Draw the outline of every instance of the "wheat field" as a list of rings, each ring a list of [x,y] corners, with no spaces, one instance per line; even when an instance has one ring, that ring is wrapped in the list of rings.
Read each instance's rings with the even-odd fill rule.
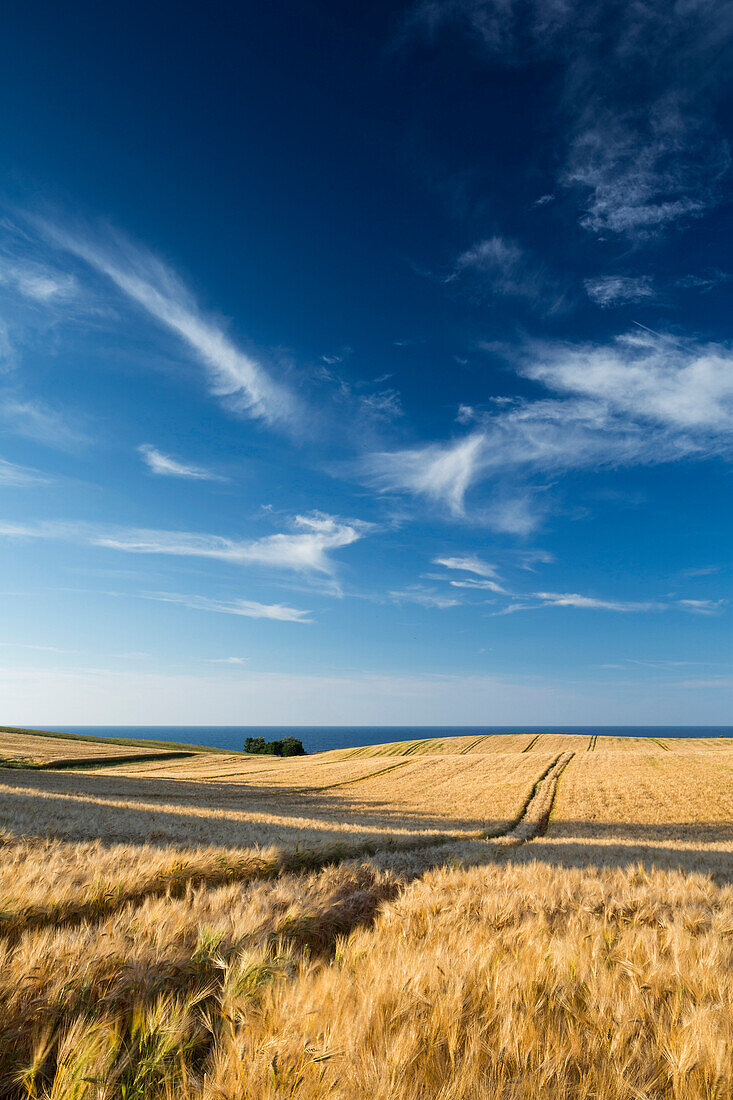
[[[60,751],[63,769],[22,767],[30,731],[3,733],[2,754],[15,764],[0,773],[0,1097],[57,1100],[124,1098],[351,1100],[526,1100],[537,1097],[607,1100],[712,1100],[733,1096],[733,743],[521,734],[397,743],[286,760],[225,753],[96,762],[87,744],[77,770]]]

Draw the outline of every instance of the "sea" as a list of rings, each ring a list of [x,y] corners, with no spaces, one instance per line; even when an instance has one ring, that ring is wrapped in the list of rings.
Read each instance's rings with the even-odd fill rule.
[[[733,726],[444,726],[134,726],[31,726],[27,727],[103,737],[146,739],[171,741],[238,751],[243,749],[245,738],[252,736],[272,740],[291,735],[300,739],[308,753],[348,747],[357,747],[388,742],[453,736],[503,734],[563,734],[671,738],[710,738],[733,737]]]

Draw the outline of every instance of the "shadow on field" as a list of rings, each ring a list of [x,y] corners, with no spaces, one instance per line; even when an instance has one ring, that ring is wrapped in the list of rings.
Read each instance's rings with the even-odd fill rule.
[[[491,811],[490,795],[484,807],[477,803],[475,815],[463,817],[426,812],[395,805],[394,801],[372,801],[366,806],[359,798],[359,785],[333,790],[287,788],[277,785],[208,781],[199,784],[189,781],[96,774],[18,770],[0,774],[0,824],[14,831],[73,839],[97,839],[101,834],[117,842],[150,840],[184,844],[250,844],[258,823],[224,818],[221,813],[272,814],[280,822],[274,827],[263,825],[262,843],[314,843],[314,830],[325,843],[365,834],[389,835],[391,830],[402,833],[454,833],[504,829],[511,821],[507,818],[483,816],[481,810]]]
[[[489,829],[499,832],[510,827],[508,818],[484,818],[478,805],[475,816],[458,819],[396,807],[386,802],[360,805],[357,792],[284,790],[279,786],[213,782],[198,784],[184,781],[47,772],[19,771],[2,775],[4,790],[0,795],[0,824],[17,833],[82,840],[104,839],[104,843],[152,843],[157,845],[249,847],[257,843],[286,847],[340,844],[351,846],[370,836],[387,849],[391,836],[406,841],[411,833],[458,833]],[[579,821],[553,821],[546,835],[526,845],[507,849],[490,841],[456,838],[410,856],[424,870],[454,861],[476,864],[535,860],[568,867],[621,867],[635,864],[711,874],[721,881],[733,881],[733,853],[724,849],[733,842],[733,821],[664,824],[587,822]],[[260,837],[257,823],[221,818],[221,812],[272,813],[280,820],[276,827],[263,825]]]
[[[641,866],[646,869],[678,870],[687,873],[709,874],[718,884],[733,883],[733,826],[730,822],[685,823],[663,826],[635,823],[594,823],[569,821],[551,825],[546,834],[519,847],[505,848],[498,843],[470,841],[436,847],[433,860],[426,858],[425,870],[447,863],[474,866],[496,864],[537,862],[562,868],[619,869]]]

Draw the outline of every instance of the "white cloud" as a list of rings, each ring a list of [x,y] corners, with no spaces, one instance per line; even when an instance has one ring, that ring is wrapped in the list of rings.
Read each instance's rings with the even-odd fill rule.
[[[443,505],[455,516],[462,516],[465,511],[465,495],[479,472],[484,442],[484,433],[475,433],[461,440],[447,444],[431,444],[401,451],[370,455],[365,461],[366,472],[381,490],[409,491]]]
[[[150,444],[139,445],[138,450],[146,464],[152,472],[158,475],[191,479],[220,481],[226,479],[204,468],[184,463],[163,454]]]
[[[445,279],[446,283],[454,282],[464,276],[469,276],[493,295],[528,299],[542,303],[545,312],[554,312],[562,306],[564,297],[541,264],[515,241],[495,234],[476,243],[457,257],[451,272]]]
[[[0,486],[19,487],[48,483],[49,478],[35,470],[17,465],[0,458]]]
[[[218,600],[196,595],[183,595],[168,593],[146,593],[143,598],[163,602],[179,604],[191,609],[228,614],[250,618],[292,622],[312,622],[310,611],[297,609],[281,604],[264,604],[259,602],[241,599],[237,599],[230,601]],[[242,663],[246,658],[229,658],[226,663]]]
[[[563,391],[591,398],[631,421],[651,420],[669,428],[703,433],[729,431],[733,428],[733,349],[721,344],[702,344],[692,340],[681,341],[640,331],[623,335],[610,345],[571,345],[544,343],[532,344],[521,372],[556,391]]]
[[[210,658],[206,660],[210,663],[214,663],[240,666],[246,664],[249,660],[249,658],[243,657],[230,656],[225,658]]]
[[[483,578],[498,578],[497,567],[480,559],[477,555],[459,555],[461,556],[440,557],[433,559],[433,563],[451,569],[469,572]]]
[[[706,274],[691,274],[680,278],[676,280],[674,285],[681,289],[693,289],[698,290],[702,293],[706,293],[722,283],[729,281],[732,276],[728,273],[716,269],[707,272]]]
[[[434,591],[423,588],[419,586],[415,586],[406,589],[389,592],[389,596],[397,603],[414,603],[427,608],[448,609],[459,605],[461,601],[455,598],[444,596]]]
[[[603,276],[584,280],[584,286],[589,297],[602,308],[608,308],[655,298],[656,294],[651,278],[647,276],[636,277],[624,276]]]
[[[633,612],[663,610],[666,605],[655,601],[625,601],[605,600],[573,593],[556,593],[541,592],[533,594],[534,598],[541,601],[543,606],[567,607],[586,609],[607,610],[625,613]]]
[[[654,464],[731,453],[733,424],[733,349],[726,345],[670,338],[639,329],[605,345],[534,341],[510,356],[518,372],[561,395],[515,402],[479,416],[471,433],[456,441],[424,444],[405,450],[369,455],[362,464],[366,477],[382,491],[406,492],[443,506],[455,519],[465,517],[467,493],[481,481],[491,481],[490,500],[472,511],[474,516],[495,529],[525,536],[537,527],[547,506],[536,482],[574,470]]]
[[[36,400],[21,399],[11,394],[0,395],[0,420],[6,429],[14,434],[41,444],[65,450],[74,450],[88,443],[88,437],[64,415]]]
[[[123,294],[151,317],[182,340],[204,366],[212,393],[223,400],[229,408],[264,420],[269,423],[291,421],[296,414],[296,405],[292,394],[271,376],[255,358],[239,349],[220,324],[202,312],[188,289],[176,274],[155,256],[117,235],[108,234],[106,241],[95,240],[88,234],[76,234],[38,219],[36,223],[50,241],[79,258],[112,281]]]
[[[497,582],[487,579],[470,579],[462,580],[450,579],[449,583],[451,587],[478,590],[487,590],[499,593],[503,593],[507,590]]]
[[[25,297],[41,303],[46,303],[52,300],[67,300],[76,296],[78,292],[78,284],[73,275],[60,272],[35,262],[26,262],[20,263],[0,257],[0,285],[10,286]]]
[[[359,406],[364,415],[377,421],[389,421],[404,415],[399,392],[393,389],[388,389],[359,397]]]
[[[588,191],[587,211],[580,224],[594,233],[608,231],[633,237],[649,236],[682,219],[700,217],[714,202],[714,187],[729,165],[728,145],[691,109],[683,110],[673,96],[664,96],[649,109],[624,116],[600,111],[598,116],[575,140],[563,181],[567,186],[578,186]]]
[[[590,610],[603,610],[623,613],[642,612],[655,612],[679,609],[697,614],[711,615],[720,613],[726,604],[726,600],[701,600],[685,599],[632,601],[603,599],[575,593],[536,592],[518,597],[525,602],[511,604],[499,614],[506,614],[521,610],[530,610],[539,607],[567,607]]]
[[[12,368],[14,364],[16,356],[15,349],[10,337],[7,325],[0,319],[0,370],[4,371]]]
[[[106,527],[65,522],[0,523],[0,536],[59,539],[134,553],[210,558],[243,565],[263,565],[271,568],[332,574],[336,566],[329,556],[330,551],[351,545],[365,535],[371,526],[360,521],[343,522],[319,512],[294,517],[295,533],[281,533],[252,540],[236,540],[220,536],[185,532]]]
[[[476,271],[494,276],[498,287],[503,287],[506,293],[516,292],[518,277],[525,262],[525,254],[522,248],[515,242],[496,235],[480,241],[457,257],[453,274],[448,278],[453,279],[464,270]]]
[[[448,569],[474,573],[479,579],[449,580],[451,587],[461,588],[484,589],[500,593],[506,591],[498,581],[498,572],[495,566],[484,561],[475,555],[462,555],[464,556],[441,557],[433,559],[434,564],[441,565]]]
[[[331,388],[331,398],[341,405],[349,407],[349,424],[357,417],[369,424],[391,421],[404,415],[400,393],[392,387],[366,392],[372,387],[380,385],[391,378],[392,374],[386,374],[374,379],[355,381],[349,381],[334,369],[334,365],[341,361],[338,357],[321,356],[321,360],[329,365],[318,367],[314,373],[315,378],[320,382],[329,384]]]
[[[459,404],[458,411],[456,417],[456,421],[462,425],[466,425],[471,423],[477,419],[476,411],[472,406],[465,404]]]
[[[518,556],[518,561],[519,567],[528,572],[536,572],[536,566],[544,564],[553,564],[557,561],[555,557],[552,553],[539,549],[521,551]]]
[[[468,30],[492,59],[499,56],[502,66],[552,62],[558,98],[550,106],[566,126],[559,140],[567,149],[558,182],[581,193],[584,210],[580,223],[592,233],[615,233],[638,239],[658,232],[682,220],[701,216],[720,200],[720,181],[729,164],[728,147],[717,126],[716,108],[728,81],[731,64],[731,20],[728,0],[712,0],[671,3],[666,0],[641,0],[627,5],[605,0],[590,5],[578,0],[422,0],[412,9],[406,32],[420,30],[432,38],[448,22]],[[634,109],[629,109],[629,88],[633,88]]]
[[[247,546],[245,560],[276,567],[332,573],[334,566],[328,556],[329,551],[348,546],[362,538],[370,529],[370,525],[361,521],[342,522],[331,516],[319,513],[295,516],[293,523],[301,532],[296,534],[278,534],[257,540]]]
[[[720,614],[727,602],[723,599],[714,600],[710,599],[679,599],[679,604],[683,609],[695,614],[710,615]]]

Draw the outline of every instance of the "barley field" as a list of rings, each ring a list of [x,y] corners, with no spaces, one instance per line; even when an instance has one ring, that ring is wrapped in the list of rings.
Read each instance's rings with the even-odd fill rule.
[[[0,1097],[57,1100],[132,1098],[203,1100],[369,1100],[527,1100],[538,1097],[605,1100],[709,1100],[733,1097],[733,743],[552,735],[442,738],[280,760],[228,753],[154,757],[96,760],[88,742],[76,769],[65,747],[41,769],[16,763],[31,760],[30,731],[3,732],[2,755],[15,765],[0,771]]]
[[[110,760],[129,761],[138,758],[165,758],[205,754],[220,755],[220,750],[173,743],[117,738],[101,739],[88,736],[0,727],[0,767],[87,766]]]

